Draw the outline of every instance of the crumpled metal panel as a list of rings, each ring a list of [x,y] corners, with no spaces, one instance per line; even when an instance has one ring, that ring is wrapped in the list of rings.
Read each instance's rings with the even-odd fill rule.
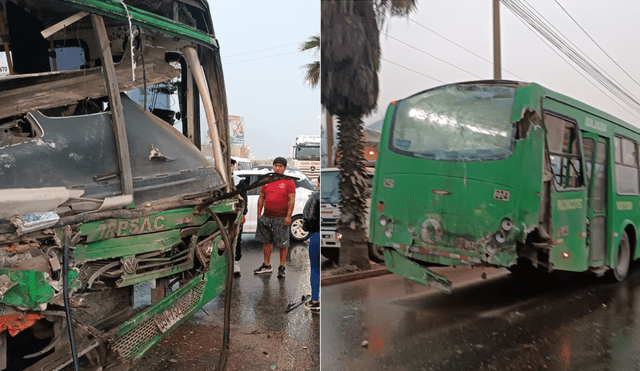
[[[41,126],[44,133],[41,138],[0,149],[0,156],[3,160],[0,170],[0,189],[21,188],[36,188],[61,186],[71,189],[81,189],[85,191],[83,197],[100,199],[121,194],[120,180],[115,142],[109,112],[81,116],[61,117],[47,117],[35,110],[33,116]],[[134,202],[137,204],[157,199],[221,188],[224,184],[204,155],[175,129],[144,111],[125,94],[121,95],[129,146],[134,184]],[[153,146],[172,161],[148,159]]]

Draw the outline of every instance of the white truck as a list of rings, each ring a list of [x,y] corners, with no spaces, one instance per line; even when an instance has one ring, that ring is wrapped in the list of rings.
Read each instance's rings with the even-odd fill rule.
[[[318,183],[320,172],[320,146],[321,140],[319,135],[300,135],[296,137],[296,145],[292,147],[292,151],[291,155],[292,159],[290,166],[300,169],[303,173],[309,177],[313,182]]]
[[[321,254],[328,259],[337,262],[339,258],[339,254],[341,246],[340,242],[342,235],[338,230],[338,222],[341,216],[339,208],[340,194],[338,186],[339,182],[339,168],[323,168],[321,174]],[[384,262],[384,252],[382,247],[375,244],[369,243],[368,250],[370,259],[376,262]],[[370,198],[370,188],[366,194],[367,200],[366,220],[365,227],[368,236],[371,196]],[[368,179],[370,187],[373,176],[374,168],[367,168]]]

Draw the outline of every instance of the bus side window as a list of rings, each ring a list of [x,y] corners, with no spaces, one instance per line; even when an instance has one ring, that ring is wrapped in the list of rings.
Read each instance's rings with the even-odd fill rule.
[[[549,155],[549,159],[554,179],[558,188],[562,189],[579,188],[584,185],[584,179],[582,167],[578,131],[575,123],[553,115],[544,113],[544,121],[547,132],[547,139]]]
[[[614,140],[615,148],[615,156],[616,188],[618,194],[631,194],[635,195],[639,194],[638,151],[637,143],[627,138],[616,136]]]

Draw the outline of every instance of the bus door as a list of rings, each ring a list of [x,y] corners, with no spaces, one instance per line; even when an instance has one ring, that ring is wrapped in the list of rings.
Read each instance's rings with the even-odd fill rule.
[[[587,205],[586,192],[579,131],[576,121],[572,118],[549,111],[544,111],[544,122],[547,132],[548,164],[552,173],[551,200],[551,237],[554,241],[554,247],[551,251],[550,259],[553,264],[554,269],[576,271],[581,271],[587,269],[586,235],[585,221]]]
[[[600,266],[605,264],[607,240],[607,235],[606,231],[607,223],[606,207],[607,183],[607,162],[608,144],[607,139],[596,134],[583,132],[583,143],[584,153],[586,182],[588,190],[587,229],[587,242],[590,254],[589,261],[589,266]]]

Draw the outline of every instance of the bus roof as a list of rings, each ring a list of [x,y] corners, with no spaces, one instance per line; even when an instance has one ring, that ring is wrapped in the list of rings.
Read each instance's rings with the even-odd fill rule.
[[[131,24],[136,25],[191,41],[206,46],[218,48],[218,43],[214,36],[192,27],[154,13],[139,9],[133,6],[127,5],[126,10],[122,3],[114,0],[61,0],[65,3],[73,7],[119,20],[126,21],[129,14],[131,17]],[[199,4],[206,8],[206,12],[209,12],[206,2]]]

